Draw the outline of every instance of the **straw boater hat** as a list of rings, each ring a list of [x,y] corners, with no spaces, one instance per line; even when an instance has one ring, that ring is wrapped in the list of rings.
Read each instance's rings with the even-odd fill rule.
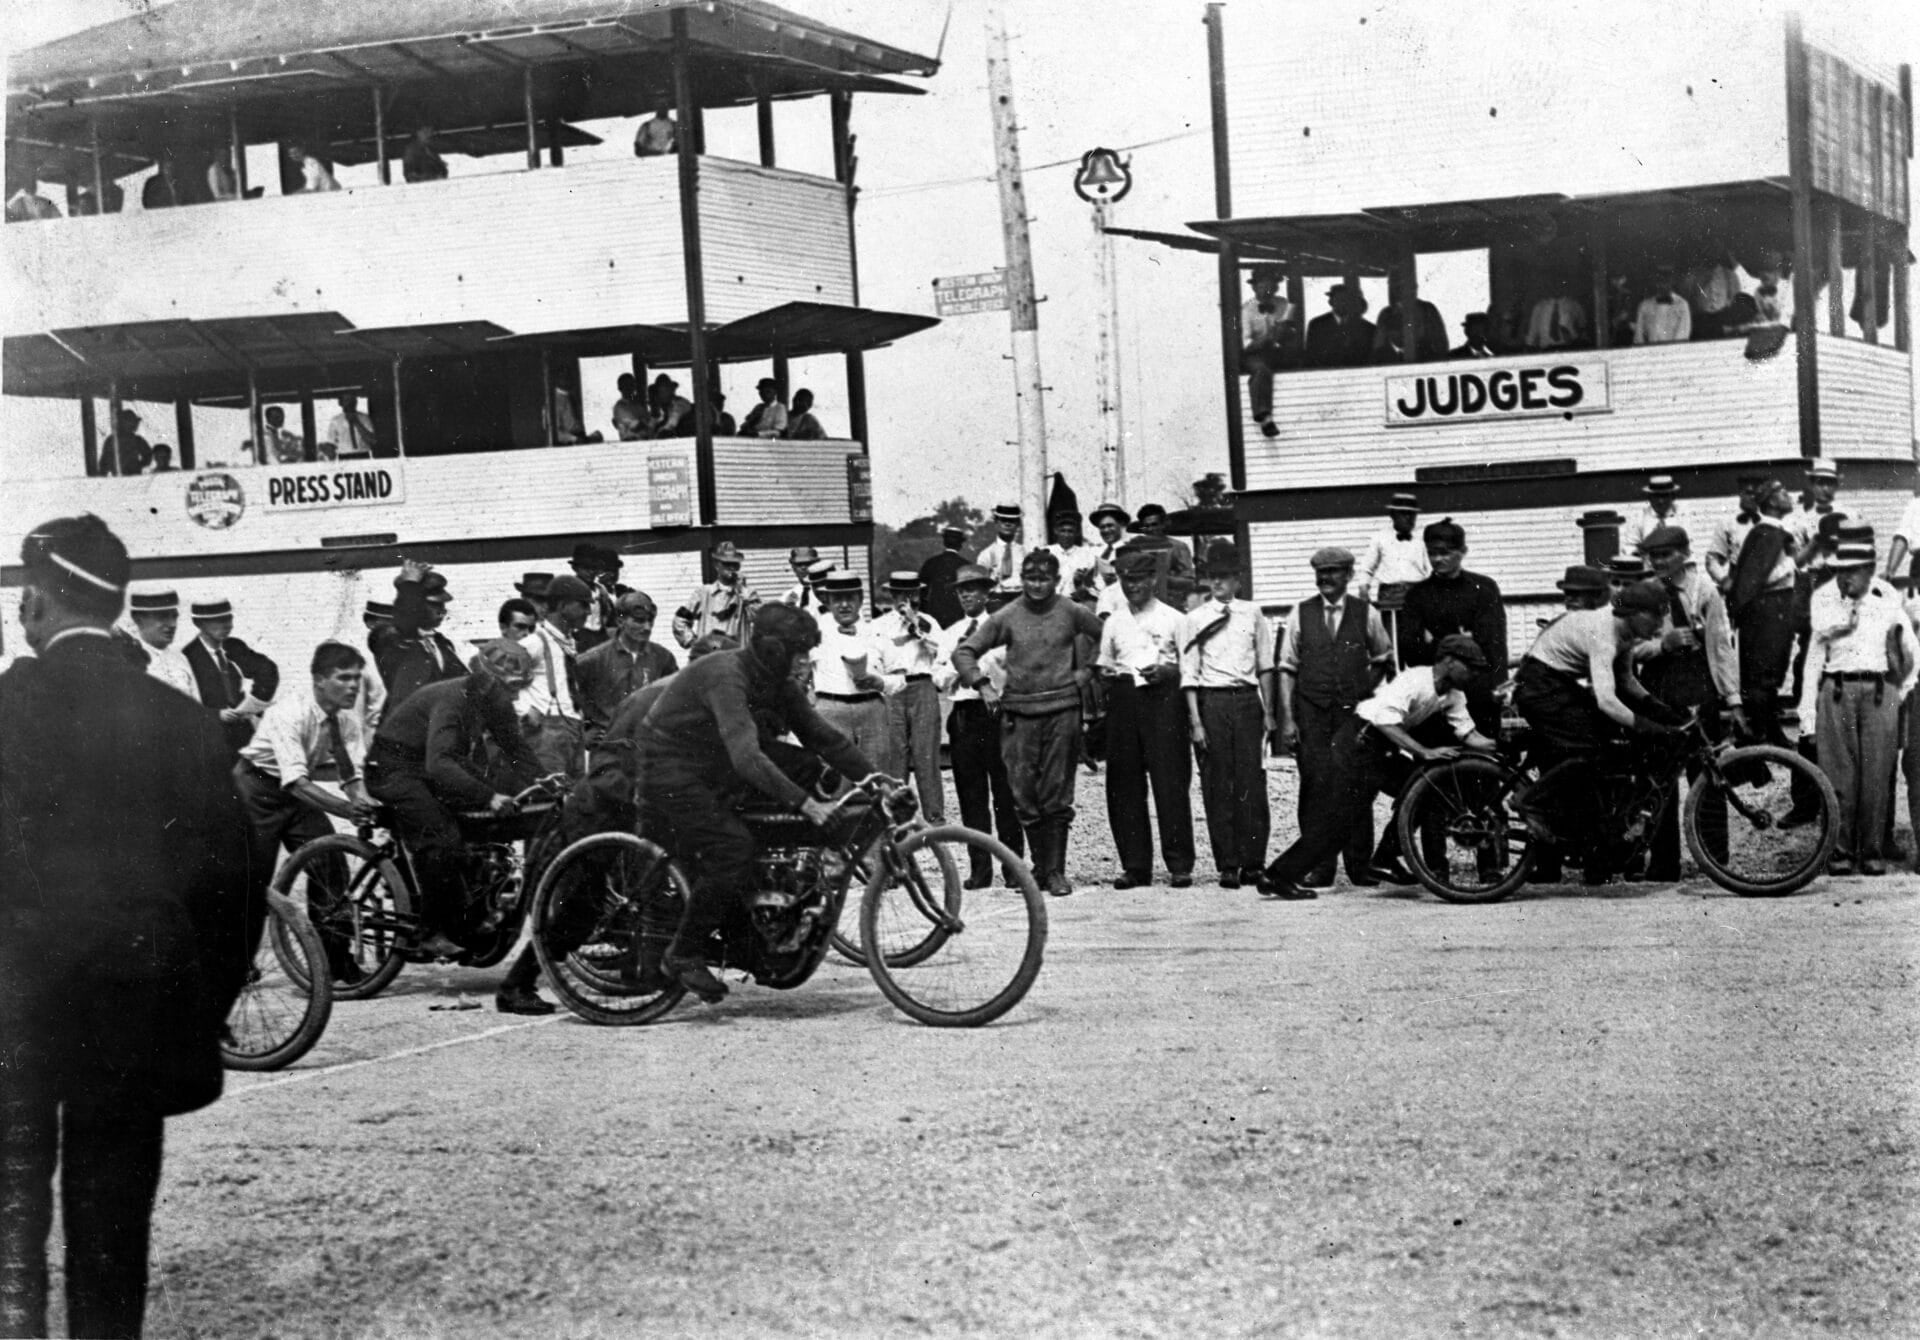
[[[1388,513],[1401,512],[1418,513],[1419,507],[1416,496],[1412,493],[1400,492],[1392,495],[1386,509]]]
[[[1123,528],[1131,522],[1132,517],[1125,509],[1112,502],[1105,502],[1089,514],[1088,520],[1096,526],[1103,517],[1113,517]]]
[[[864,587],[859,574],[845,568],[835,568],[829,572],[821,584],[822,592],[828,595],[845,594],[859,594]]]
[[[1829,460],[1814,460],[1805,467],[1805,476],[1809,481],[1826,480],[1837,482],[1840,475],[1839,465]]]
[[[1626,582],[1643,581],[1651,575],[1651,570],[1643,557],[1638,554],[1617,554],[1606,561],[1606,570],[1610,581],[1616,584]]]
[[[991,586],[994,580],[991,574],[982,566],[969,563],[962,565],[957,569],[951,584],[955,588],[970,586]]]
[[[808,566],[807,579],[810,585],[818,587],[835,571],[836,565],[833,560],[824,558],[816,560]]]
[[[916,571],[896,570],[889,573],[886,583],[886,591],[896,594],[916,594],[923,588]]]
[[[362,617],[384,620],[391,620],[394,616],[394,607],[392,603],[370,599],[365,602]]]
[[[1003,520],[1020,521],[1022,517],[1021,507],[1014,504],[999,504],[994,507],[992,514],[996,520]]]
[[[1876,553],[1874,545],[1870,542],[1846,541],[1838,545],[1829,566],[1836,568],[1871,567],[1876,563]]]
[[[1641,491],[1648,496],[1673,496],[1679,492],[1679,487],[1671,475],[1661,474],[1651,476]]]
[[[223,598],[211,601],[195,602],[190,606],[190,615],[194,622],[202,622],[233,618],[233,609],[229,600]]]
[[[165,591],[130,594],[128,602],[128,612],[133,615],[147,614],[153,615],[180,611],[180,602],[177,592],[170,590]]]

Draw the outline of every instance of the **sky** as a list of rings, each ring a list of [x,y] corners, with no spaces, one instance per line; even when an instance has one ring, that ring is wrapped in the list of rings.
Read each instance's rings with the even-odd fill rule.
[[[1136,185],[1114,214],[1118,225],[1174,232],[1214,215],[1204,5],[1200,0],[1012,0],[1006,6],[1021,152],[1028,176],[1049,468],[1063,471],[1089,509],[1102,493],[1095,343],[1101,309],[1091,212],[1072,192],[1072,163],[1096,145],[1128,150]],[[991,270],[1004,263],[987,84],[984,2],[972,0],[784,0],[791,8],[894,45],[933,55],[949,18],[941,70],[921,97],[855,99],[861,194],[857,218],[862,303],[880,309],[931,313],[934,277]],[[1006,313],[959,316],[867,359],[877,519],[898,525],[956,494],[984,507],[1017,496],[1013,366]],[[1126,503],[1184,501],[1190,480],[1227,468],[1215,269],[1212,257],[1122,239],[1116,242]],[[0,19],[10,46],[28,45],[125,15],[136,0],[9,0]],[[1595,54],[1613,63],[1652,58],[1667,5],[1645,0],[1544,0],[1526,10],[1544,26],[1569,10],[1641,13],[1617,49]],[[1883,35],[1887,60],[1920,62],[1920,7],[1891,0],[1836,0],[1827,6]],[[829,171],[824,102],[781,110],[781,160],[803,170]],[[1269,31],[1285,51],[1291,11],[1310,0],[1230,0],[1229,34]],[[813,386],[829,429],[845,430],[844,380],[835,360],[796,366],[796,383]],[[1711,13],[1730,25],[1777,22],[1773,0],[1668,0]],[[709,151],[753,158],[751,112],[711,118]],[[1471,276],[1440,271],[1422,283],[1448,313],[1466,310]],[[1445,24],[1457,9],[1438,0],[1395,0],[1394,9]],[[604,419],[612,372],[588,379],[585,418]],[[574,158],[630,153],[631,128],[608,127],[606,144]],[[747,369],[733,374],[727,390],[736,410],[752,400]],[[1314,77],[1312,54],[1302,50],[1296,67],[1300,78]],[[1378,198],[1395,199],[1395,183],[1383,181]]]

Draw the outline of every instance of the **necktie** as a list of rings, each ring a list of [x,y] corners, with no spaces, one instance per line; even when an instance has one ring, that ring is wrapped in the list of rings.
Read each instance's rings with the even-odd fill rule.
[[[342,726],[337,712],[328,712],[326,716],[328,737],[338,781],[345,786],[357,780],[357,773],[346,745]]]
[[[240,676],[222,648],[215,647],[215,658],[228,699],[226,707],[237,707],[241,701],[240,688]]]
[[[1327,632],[1330,640],[1337,638],[1340,612],[1340,604],[1328,602],[1325,606],[1325,615]]]
[[[443,673],[445,668],[442,654],[437,641],[431,633],[423,634],[423,640],[434,661],[436,675]]]
[[[1005,541],[1003,545],[999,575],[1003,580],[1012,576],[1011,550],[1011,541]]]
[[[1668,586],[1669,611],[1671,620],[1675,629],[1688,629],[1692,627],[1679,587]]]

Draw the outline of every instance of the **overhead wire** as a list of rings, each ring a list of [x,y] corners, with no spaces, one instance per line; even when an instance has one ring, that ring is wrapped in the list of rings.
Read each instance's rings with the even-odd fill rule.
[[[989,172],[978,174],[870,189],[862,192],[863,198],[870,199],[898,196],[963,185],[995,182],[996,174]],[[1115,147],[1114,152],[1125,153],[1197,137],[1209,132],[1202,129],[1191,129],[1153,139]],[[1029,173],[1079,165],[1081,158],[1076,156],[1023,166],[1023,172]]]

